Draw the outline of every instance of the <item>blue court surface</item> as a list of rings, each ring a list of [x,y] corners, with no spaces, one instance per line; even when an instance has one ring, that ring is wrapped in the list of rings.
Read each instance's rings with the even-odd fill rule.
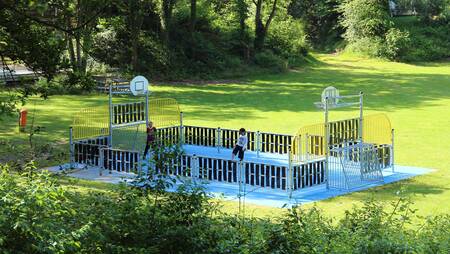
[[[277,190],[268,188],[260,188],[248,185],[241,185],[241,192],[239,186],[240,185],[220,182],[205,182],[200,181],[195,182],[204,186],[207,192],[214,197],[229,201],[238,201],[239,197],[244,198],[246,203],[274,207],[290,207],[307,203],[323,200],[353,192],[362,190],[395,182],[431,172],[431,169],[395,165],[395,172],[388,170],[383,171],[384,178],[384,182],[371,184],[357,189],[353,189],[349,191],[335,190],[331,189],[327,190],[325,185],[321,185],[298,190],[293,192],[290,199],[288,191]],[[71,173],[68,172],[68,176],[83,179],[109,183],[130,182],[135,176],[134,174],[114,171],[111,174],[106,171],[100,177],[98,168],[94,167],[88,167],[88,168],[77,170]],[[59,166],[46,169],[56,173],[61,172]],[[176,185],[167,191],[175,191],[177,187]]]
[[[288,191],[277,190],[265,188],[260,188],[247,185],[241,185],[241,193],[239,190],[239,185],[226,183],[213,182],[203,183],[207,191],[215,197],[221,198],[224,200],[238,200],[240,196],[245,199],[246,203],[274,207],[291,207],[294,205],[298,205],[328,199],[337,196],[344,195],[349,193],[387,184],[395,182],[431,172],[433,170],[429,169],[395,165],[395,172],[388,170],[383,171],[384,182],[367,185],[363,187],[350,190],[337,190],[333,189],[327,190],[325,185],[316,186],[294,191],[290,197]]]
[[[232,153],[232,149],[211,147],[191,145],[183,145],[183,149],[186,154],[191,155],[203,156],[211,158],[230,160]],[[264,162],[271,165],[284,166],[288,165],[289,159],[287,154],[265,153],[259,153],[252,151],[246,151],[244,159],[245,162],[252,162],[259,163]]]

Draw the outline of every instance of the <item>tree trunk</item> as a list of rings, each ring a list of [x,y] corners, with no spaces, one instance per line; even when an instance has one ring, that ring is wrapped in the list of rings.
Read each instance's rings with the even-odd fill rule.
[[[259,52],[263,50],[265,38],[270,25],[273,18],[274,17],[277,6],[277,0],[273,0],[271,11],[268,18],[264,25],[262,18],[262,12],[263,4],[264,0],[256,0],[258,1],[254,2],[256,6],[255,19],[255,32],[254,47],[256,52]]]
[[[130,2],[129,11],[129,26],[131,45],[131,52],[132,50],[131,58],[131,62],[133,71],[138,71],[139,67],[139,40],[142,26],[144,18],[143,10],[144,6],[140,5],[139,0],[135,0]]]
[[[192,37],[195,30],[196,18],[197,0],[191,0],[190,3],[191,3],[190,8],[190,31]]]
[[[161,25],[162,31],[162,39],[165,45],[169,47],[170,39],[170,30],[171,22],[173,7],[175,3],[175,0],[163,0],[162,3]]]
[[[248,37],[246,31],[247,31],[246,20],[248,17],[248,6],[245,1],[246,0],[237,0],[236,4],[239,21],[239,38],[241,46],[241,53],[243,58],[247,61],[249,60],[249,54]]]
[[[81,60],[81,46],[80,35],[78,32],[75,37],[76,49],[76,61],[77,69],[78,71],[82,71]]]
[[[78,66],[77,65],[75,57],[75,51],[74,47],[73,38],[69,35],[68,37],[67,35],[68,44],[68,48],[70,60],[71,68],[72,66],[72,71],[76,71]]]
[[[254,47],[256,52],[260,52],[262,49],[264,44],[265,34],[265,30],[264,26],[262,22],[262,13],[261,15],[262,10],[263,0],[257,0],[256,4],[255,21],[255,32]]]

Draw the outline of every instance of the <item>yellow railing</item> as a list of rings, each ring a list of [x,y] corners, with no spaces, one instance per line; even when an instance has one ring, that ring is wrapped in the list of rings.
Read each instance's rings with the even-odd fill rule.
[[[109,109],[107,105],[103,106],[92,107],[81,110],[75,115],[72,126],[73,139],[75,140],[91,138],[101,136],[106,136],[110,134],[109,125]],[[164,98],[149,99],[149,118],[157,128],[162,128],[180,125],[180,110],[176,99]],[[140,132],[145,133],[145,125],[142,126],[126,128],[125,132]],[[133,110],[131,106],[129,110]]]
[[[175,99],[167,98],[160,98],[156,99],[151,99],[149,102],[149,118],[153,123],[156,128],[162,128],[167,127],[176,126],[180,125],[180,109],[178,104]]]
[[[91,138],[99,136],[105,136],[109,135],[109,113],[108,106],[100,106],[96,107],[92,107],[80,110],[75,116],[73,122],[72,127],[73,139],[75,140]]]
[[[325,139],[325,125],[322,123],[302,127],[298,130],[293,139],[291,153],[291,157],[294,162],[308,161],[320,158],[325,155],[326,140]],[[362,132],[363,136],[363,142],[377,145],[392,144],[392,130],[389,118],[384,114],[376,114],[372,115],[364,116]],[[328,141],[330,146],[348,142],[355,142],[358,140],[359,120],[356,118],[352,119],[348,119],[332,122],[330,122],[329,134],[330,138]]]
[[[378,144],[391,144],[392,140],[392,130],[391,123],[388,117],[384,114],[375,114],[373,115],[365,116],[363,122],[363,142],[367,143]]]

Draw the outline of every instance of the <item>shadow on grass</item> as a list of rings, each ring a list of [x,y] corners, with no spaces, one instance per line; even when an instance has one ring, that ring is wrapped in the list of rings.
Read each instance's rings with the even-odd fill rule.
[[[340,89],[342,94],[355,94],[361,91],[365,93],[365,108],[371,110],[389,111],[404,108],[413,108],[432,105],[437,100],[450,98],[450,75],[438,74],[417,74],[375,73],[358,73],[332,69],[317,69],[313,68],[300,73],[292,72],[282,76],[270,76],[240,84],[235,84],[199,86],[187,86],[179,85],[174,87],[178,89],[161,92],[155,92],[156,96],[176,98],[182,105],[195,105],[194,109],[189,111],[189,117],[200,119],[207,117],[212,121],[225,118],[235,119],[245,117],[253,117],[252,111],[272,112],[289,111],[293,112],[310,111],[317,111],[313,103],[320,100],[320,96],[323,89],[328,86],[334,86]]]
[[[431,195],[440,195],[449,190],[450,188],[436,185],[428,184],[422,182],[418,182],[415,178],[411,178],[392,183],[391,183],[361,191],[356,192],[348,193],[344,195],[321,201],[325,203],[334,203],[338,199],[342,197],[351,197],[352,202],[357,201],[362,202],[368,200],[368,195],[376,200],[387,201],[391,201],[398,200],[399,197],[412,197],[418,195],[422,196]]]

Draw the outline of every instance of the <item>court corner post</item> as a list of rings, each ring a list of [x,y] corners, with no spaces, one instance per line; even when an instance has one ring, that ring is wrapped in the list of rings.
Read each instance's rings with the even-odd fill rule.
[[[292,157],[291,148],[289,148],[288,151],[288,168],[287,177],[288,175],[287,182],[287,187],[289,198],[289,199],[292,198],[292,193],[294,188],[293,177]]]
[[[392,129],[391,132],[391,162],[392,172],[395,172],[394,166],[395,168],[394,154],[395,146],[394,139],[395,141],[394,134],[394,129]]]
[[[257,131],[256,136],[256,148],[257,156],[259,159],[261,148],[261,144],[260,135],[261,137],[260,131]]]
[[[180,128],[179,132],[180,132],[179,136],[180,140],[180,144],[183,145],[184,143],[184,135],[183,130],[184,132],[183,117],[183,113],[181,110],[180,115]]]
[[[221,143],[221,138],[222,134],[221,127],[219,127],[216,129],[217,133],[216,137],[217,137],[216,141],[216,145],[218,153],[220,153]]]
[[[74,167],[74,152],[73,135],[73,127],[70,127],[69,130],[69,167],[72,168]]]

